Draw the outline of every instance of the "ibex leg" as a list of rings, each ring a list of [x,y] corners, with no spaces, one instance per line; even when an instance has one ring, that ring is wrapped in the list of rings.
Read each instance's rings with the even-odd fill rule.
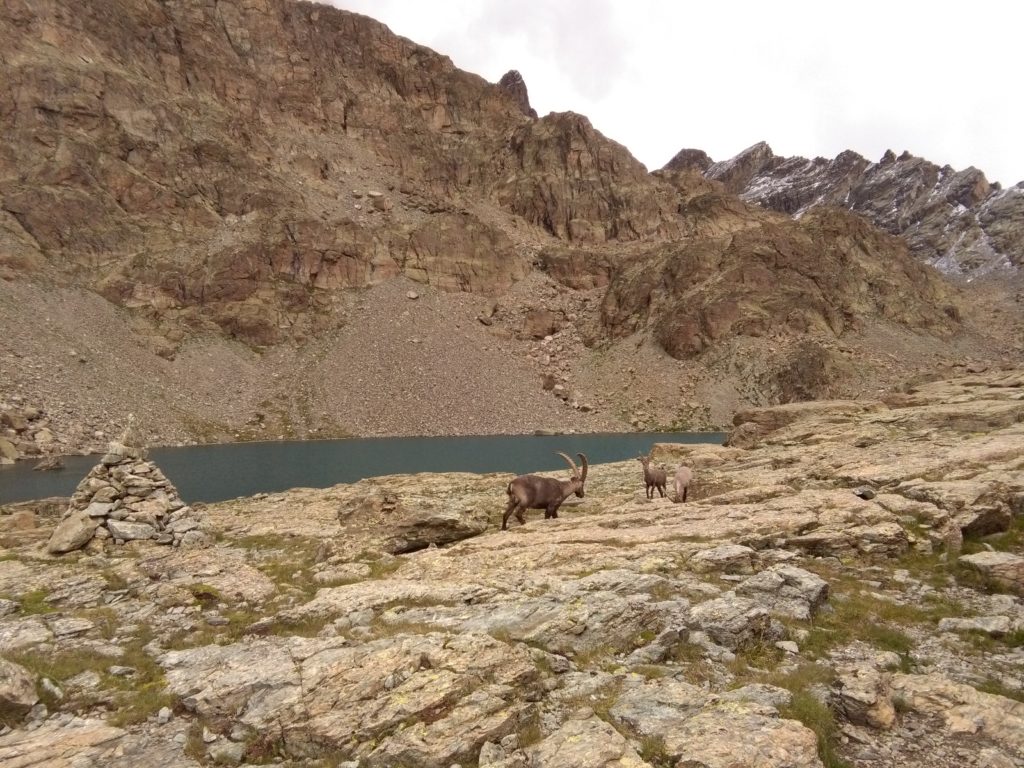
[[[516,499],[510,499],[503,515],[501,530],[507,530],[507,523],[509,518],[519,505]],[[521,509],[515,513],[521,524],[524,522]]]

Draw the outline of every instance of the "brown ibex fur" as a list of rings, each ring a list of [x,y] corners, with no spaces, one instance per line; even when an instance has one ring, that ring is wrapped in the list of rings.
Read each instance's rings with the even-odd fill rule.
[[[665,497],[665,488],[667,480],[667,476],[665,470],[650,467],[651,456],[639,455],[638,459],[643,465],[644,478],[646,489],[646,494],[648,499],[653,499],[655,487],[662,498]]]
[[[572,469],[572,477],[567,480],[559,480],[530,474],[518,476],[509,483],[506,490],[509,500],[502,521],[502,530],[506,530],[509,517],[514,513],[520,524],[525,524],[525,509],[545,509],[545,519],[558,518],[557,510],[567,498],[574,493],[580,498],[584,497],[584,486],[588,469],[587,457],[581,453],[577,454],[581,460],[582,471],[578,470],[574,462],[566,453],[557,452],[565,459]]]

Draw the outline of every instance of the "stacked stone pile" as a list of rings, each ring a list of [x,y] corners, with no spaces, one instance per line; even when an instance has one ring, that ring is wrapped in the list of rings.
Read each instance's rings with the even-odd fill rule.
[[[146,459],[144,449],[132,445],[126,438],[131,431],[130,427],[120,441],[110,442],[108,451],[77,487],[61,522],[56,528],[47,545],[48,552],[59,554],[79,549],[94,539],[111,540],[118,544],[133,540],[152,540],[160,544],[179,546],[204,546],[210,542],[207,535],[200,530],[199,514],[182,500],[174,486],[154,463]]]

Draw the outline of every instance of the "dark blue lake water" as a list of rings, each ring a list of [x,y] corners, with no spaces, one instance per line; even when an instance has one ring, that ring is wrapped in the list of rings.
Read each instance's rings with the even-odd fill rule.
[[[509,436],[388,438],[242,443],[152,449],[149,455],[189,502],[214,502],[262,492],[275,492],[297,487],[325,487],[373,476],[425,472],[499,472],[522,473],[566,468],[564,461],[553,452],[584,453],[592,463],[619,461],[634,457],[657,442],[698,443],[722,443],[724,433],[625,433],[546,436],[527,435]],[[32,461],[0,467],[0,503],[69,495],[100,456],[65,456],[63,470],[44,472],[32,472]]]

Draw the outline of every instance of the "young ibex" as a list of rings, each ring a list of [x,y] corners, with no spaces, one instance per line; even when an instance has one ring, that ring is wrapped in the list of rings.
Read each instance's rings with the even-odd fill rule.
[[[578,470],[574,462],[567,454],[558,452],[568,463],[572,469],[572,477],[567,480],[559,480],[530,474],[518,476],[509,483],[506,490],[509,500],[502,521],[502,530],[506,530],[509,517],[514,513],[520,524],[525,524],[524,510],[529,509],[545,509],[545,519],[558,517],[557,512],[559,507],[573,492],[580,498],[584,497],[584,486],[588,469],[588,458],[582,453],[577,454],[582,461],[582,471]]]
[[[665,470],[650,467],[651,456],[644,456],[640,454],[637,459],[643,464],[644,481],[646,488],[646,494],[648,499],[653,499],[654,490],[656,487],[662,498],[665,497],[665,489],[667,478]]]
[[[677,469],[674,476],[674,485],[676,497],[675,500],[678,503],[686,502],[688,486],[692,482],[693,474],[691,469],[684,465],[680,465]]]

